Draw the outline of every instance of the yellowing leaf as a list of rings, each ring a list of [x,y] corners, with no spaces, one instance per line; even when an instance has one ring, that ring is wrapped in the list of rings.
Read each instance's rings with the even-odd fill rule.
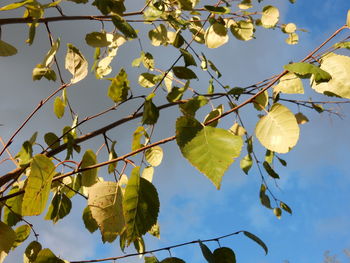
[[[16,237],[15,241],[12,246],[13,248],[13,249],[20,245],[22,243],[29,237],[31,230],[30,226],[28,225],[21,225],[15,229]]]
[[[274,85],[274,92],[276,93],[280,92],[288,94],[304,94],[303,84],[300,78],[295,75],[296,74],[290,73],[288,73],[282,77],[281,78],[279,82],[275,87]]]
[[[177,143],[184,157],[201,172],[208,177],[219,190],[222,178],[225,172],[233,162],[240,154],[243,143],[242,138],[234,135],[230,132],[224,129],[205,126],[204,128],[198,121],[193,118],[184,116],[179,118],[176,123],[176,137]]]
[[[300,113],[295,114],[296,119],[298,124],[304,124],[308,122],[309,122],[309,120],[303,113],[299,112]]]
[[[81,52],[75,47],[71,44],[67,44],[67,52],[65,62],[65,68],[73,75],[71,81],[71,83],[76,83],[83,79],[87,76],[88,72],[88,63],[87,61]]]
[[[59,119],[63,117],[65,110],[65,106],[66,106],[62,99],[59,96],[55,98],[54,103],[54,112],[57,117],[58,119],[59,117]]]
[[[96,168],[94,169],[90,169],[82,172],[82,185],[87,187],[91,186],[97,182],[97,175],[98,169]],[[95,153],[90,149],[88,149],[84,154],[81,163],[81,168],[84,168],[89,166],[94,165],[97,163],[97,159]]]
[[[32,0],[25,0],[23,1],[17,2],[10,4],[4,6],[0,8],[0,11],[5,11],[9,10],[16,9],[25,5],[28,3],[34,1]]]
[[[0,40],[0,56],[11,56],[17,54],[17,49],[13,46],[8,43],[7,43],[4,41]]]
[[[246,134],[246,130],[236,122],[236,123],[233,124],[229,130],[231,132],[235,135],[240,136],[244,136]]]
[[[166,27],[162,24],[161,24],[153,30],[149,31],[148,35],[151,41],[151,44],[155,46],[166,45],[168,41],[167,32],[167,31]]]
[[[142,173],[141,177],[149,181],[150,182],[152,182],[153,177],[154,173],[154,168],[151,166],[147,166],[149,167],[145,167]]]
[[[330,96],[335,95],[344,98],[350,99],[350,57],[336,54],[334,53],[330,53],[321,59],[321,69],[327,71],[333,78],[326,83],[316,83],[312,78],[311,82],[311,86],[316,92],[323,93]]]
[[[14,197],[7,200],[6,201],[6,206],[4,206],[3,215],[3,221],[9,226],[13,226],[17,224],[21,219],[22,207],[23,195],[18,195]],[[18,185],[16,185],[10,190],[8,194],[13,194],[21,190]],[[11,209],[7,208],[10,207]]]
[[[51,185],[52,179],[55,173],[55,167],[53,163],[49,158],[41,154],[37,154],[39,155],[34,156],[30,166],[30,173],[28,177],[27,182],[25,186],[25,192],[23,197],[22,210],[22,216],[28,216],[39,215],[44,211],[49,196]]]
[[[0,221],[0,262],[3,262],[4,259],[7,255],[16,239],[16,234],[14,230],[10,227],[4,223]]]
[[[163,151],[161,147],[159,146],[155,146],[149,149],[145,152],[145,157],[148,163],[151,165],[155,167],[159,165],[160,165],[161,162],[163,158]]]
[[[227,34],[227,29],[224,24],[219,23],[215,23],[209,27],[206,31],[205,36],[205,43],[208,48],[217,48],[223,45],[228,42],[229,38]]]
[[[65,262],[57,257],[50,249],[47,248],[40,250],[36,257],[35,263],[46,263],[50,262],[61,263],[65,263]]]
[[[283,26],[282,27],[283,32],[288,33],[290,34],[295,32],[297,28],[295,24],[293,23],[289,23]]]
[[[255,31],[254,26],[252,22],[243,20],[236,22],[232,20],[229,21],[232,21],[229,25],[231,32],[238,40],[247,41],[252,39]]]
[[[286,107],[276,102],[272,107],[268,114],[262,117],[259,121],[256,126],[255,131],[256,136],[263,146],[268,149],[275,152],[280,153],[286,153],[292,149],[296,144],[298,140],[299,136],[299,127],[297,123],[296,119],[293,113]]]
[[[122,192],[120,187],[117,183],[113,182],[98,182],[92,186],[89,190],[89,195],[88,202],[89,208],[91,212],[92,217],[97,223],[102,235],[103,242],[113,242],[117,236],[121,234],[124,228],[125,224],[123,213],[123,208],[122,204],[123,200]]]
[[[270,28],[274,27],[277,23],[279,19],[279,9],[275,7],[270,5],[263,8],[263,10],[261,20],[262,26],[266,28]]]

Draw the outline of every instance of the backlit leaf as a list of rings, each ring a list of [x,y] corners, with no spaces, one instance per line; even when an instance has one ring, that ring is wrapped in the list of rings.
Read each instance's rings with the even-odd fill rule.
[[[180,108],[184,115],[189,115],[194,117],[197,110],[202,107],[208,103],[208,99],[203,96],[198,96],[196,97],[195,97],[184,104],[180,105]]]
[[[71,83],[76,83],[83,79],[87,76],[88,72],[88,63],[87,61],[81,52],[75,47],[71,44],[67,44],[67,52],[65,62],[65,67],[72,75]]]
[[[166,45],[168,42],[167,31],[166,27],[162,24],[159,25],[159,26],[154,29],[150,31],[149,31],[148,35],[151,41],[151,44],[155,46]]]
[[[25,250],[23,257],[23,262],[26,263],[31,263],[35,262],[36,259],[39,252],[41,251],[42,247],[40,243],[36,241],[32,241],[27,247]]]
[[[280,178],[279,176],[270,165],[267,161],[264,161],[263,164],[263,166],[266,171],[271,177],[275,179],[279,179]]]
[[[225,172],[233,162],[240,154],[243,143],[241,136],[236,136],[224,129],[204,126],[193,118],[184,116],[179,118],[176,123],[176,137],[177,143],[183,155],[189,162],[210,179],[219,190],[222,178]]]
[[[285,34],[286,33],[290,34],[295,32],[297,28],[295,24],[293,23],[289,23],[282,26],[282,30]]]
[[[96,48],[97,47],[106,47],[110,45],[112,43],[107,40],[107,36],[105,32],[93,32],[86,35],[85,40],[88,45]]]
[[[329,96],[335,95],[344,98],[350,99],[350,57],[336,54],[335,53],[331,53],[321,59],[321,69],[326,71],[333,77],[326,83],[318,83],[311,78],[311,87],[316,91],[320,93],[324,93],[326,95],[331,95]]]
[[[27,182],[25,186],[25,192],[23,197],[22,210],[22,216],[28,216],[39,215],[44,211],[49,196],[51,185],[52,179],[55,173],[56,173],[54,164],[49,158],[41,154],[39,154],[33,157],[30,167],[30,173],[28,177]]]
[[[291,209],[288,205],[281,201],[280,202],[280,208],[282,208],[282,209],[290,214],[292,214],[292,210]]]
[[[25,5],[30,2],[32,2],[32,0],[24,0],[22,1],[17,2],[10,4],[6,5],[0,8],[0,11],[5,11],[9,10],[16,9]]]
[[[259,195],[260,200],[261,204],[267,208],[271,209],[272,208],[270,203],[270,199],[266,194],[266,186],[263,184],[261,184]]]
[[[287,44],[291,45],[295,45],[298,44],[299,40],[299,37],[297,33],[290,33],[287,39],[285,40]]]
[[[279,219],[281,218],[282,212],[281,208],[277,207],[273,209],[273,211],[276,217]]]
[[[16,237],[16,238],[12,246],[13,249],[18,246],[22,243],[29,237],[31,230],[31,229],[29,225],[21,225],[15,229]]]
[[[59,220],[63,218],[67,215],[68,215],[70,211],[72,206],[72,202],[71,201],[65,194],[61,193],[56,193],[54,196],[47,213],[45,217],[45,220],[52,220],[54,224],[55,223]]]
[[[330,80],[331,79],[331,75],[325,71],[318,67],[312,64],[304,62],[297,62],[299,63],[294,63],[285,65],[284,68],[289,71],[298,75],[305,78],[309,78],[313,76],[316,83],[326,82]]]
[[[17,54],[17,49],[15,47],[4,41],[0,40],[0,56],[11,56]]]
[[[82,172],[82,185],[85,186],[91,186],[97,182],[97,177],[98,169],[96,168],[94,169],[90,169]],[[95,153],[90,149],[88,149],[84,154],[81,163],[81,167],[82,169],[89,166],[97,164],[97,159]]]
[[[233,124],[229,129],[229,131],[233,133],[235,135],[239,136],[243,136],[247,133],[245,129],[236,122],[236,123]]]
[[[235,254],[233,250],[227,247],[221,247],[216,249],[215,249],[213,253],[215,261],[215,262],[226,263],[236,263],[236,258]]]
[[[123,198],[122,191],[120,187],[117,183],[113,182],[98,182],[89,189],[89,194],[88,203],[91,214],[93,218],[97,223],[102,235],[102,242],[113,242],[117,236],[121,234],[124,228],[125,224],[123,212],[123,204],[122,206]],[[90,219],[90,229],[89,230],[94,228],[91,221]]]
[[[267,28],[271,28],[275,26],[277,23],[279,19],[279,11],[276,7],[269,5],[270,6],[265,6],[262,11],[261,24],[262,22],[263,27]]]
[[[291,150],[296,144],[298,140],[300,131],[295,117],[293,113],[286,107],[276,102],[271,108],[267,115],[263,116],[259,121],[256,126],[255,131],[256,136],[263,146],[272,151],[279,153],[285,153]]]
[[[65,108],[66,105],[65,104],[61,98],[62,97],[57,96],[54,101],[54,112],[58,119],[62,118],[64,116]]]
[[[223,112],[224,108],[223,110],[223,106],[222,104],[220,105],[213,110],[205,117],[204,122],[205,123],[206,123],[212,119],[214,119],[216,117],[220,116]],[[209,126],[216,127],[219,121],[220,120],[217,120],[213,122],[209,124],[207,125]]]
[[[142,124],[145,124],[152,125],[156,123],[159,117],[159,111],[157,107],[153,104],[152,100],[146,100],[144,104],[144,108],[142,120]]]
[[[208,48],[217,48],[223,45],[228,42],[229,38],[227,34],[227,29],[224,24],[219,23],[215,23],[209,27],[206,31],[205,36],[205,43]]]
[[[118,74],[115,78],[111,79],[111,83],[108,89],[108,97],[110,97],[114,102],[118,102],[126,100],[128,95],[129,90],[130,90],[128,77],[127,74],[123,68],[122,68]]]
[[[140,237],[150,230],[153,225],[156,224],[159,210],[159,201],[157,192],[155,187],[147,180],[139,176],[139,172],[140,168],[136,166],[132,171],[127,185],[125,191],[123,203],[124,213],[126,225],[126,237],[128,244],[134,241],[139,237]]]
[[[264,242],[258,237],[255,235],[247,231],[243,231],[244,235],[251,239],[261,246],[264,250],[266,254],[268,253],[268,249]]]
[[[157,79],[155,74],[147,73],[141,73],[138,79],[139,84],[143,87],[148,88],[154,87],[156,85]]]
[[[91,233],[95,232],[98,228],[98,225],[96,221],[93,217],[89,206],[86,206],[83,212],[82,218],[86,229]]]
[[[276,92],[276,93],[280,92],[288,94],[304,94],[304,91],[303,84],[300,78],[295,75],[296,74],[291,73],[287,73],[287,74],[280,78],[279,83],[275,86],[274,87],[274,92]]]
[[[253,164],[252,158],[250,154],[247,154],[240,162],[240,167],[244,172],[245,174],[249,174],[248,173],[251,168]]]
[[[152,182],[153,177],[154,173],[154,168],[151,166],[147,166],[149,167],[145,167],[142,173],[141,177],[142,177],[150,182]]]
[[[23,195],[18,195],[14,197],[7,200],[6,201],[6,205],[8,205],[3,208],[3,221],[9,226],[13,226],[17,224],[21,219],[22,207]],[[18,185],[16,185],[7,193],[9,194],[13,194],[21,190]],[[7,208],[10,207],[11,209]]]
[[[185,65],[185,67],[192,66],[190,65],[197,66],[197,64],[194,58],[191,53],[187,50],[181,48],[179,49],[184,59]]]
[[[155,167],[159,165],[160,165],[161,162],[163,158],[163,151],[161,147],[159,146],[154,146],[146,151],[145,154],[146,161],[151,165]]]

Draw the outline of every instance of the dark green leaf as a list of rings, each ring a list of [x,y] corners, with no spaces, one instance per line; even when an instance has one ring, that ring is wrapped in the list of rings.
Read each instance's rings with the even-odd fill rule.
[[[64,263],[64,261],[58,258],[50,249],[46,248],[46,249],[41,250],[37,255],[35,262],[36,263]]]
[[[294,63],[285,65],[284,68],[289,71],[302,77],[309,78],[310,78],[312,74],[316,83],[326,82],[330,80],[331,79],[331,75],[325,71],[318,67],[312,64],[304,62],[300,62],[298,63]]]
[[[246,235],[246,236],[254,241],[261,246],[264,250],[266,254],[268,253],[268,249],[264,242],[258,237],[255,235],[247,231],[243,231],[244,235]]]
[[[157,258],[155,256],[149,257],[145,256],[147,257],[144,257],[144,263],[158,263],[159,262]]]
[[[97,177],[98,169],[96,168],[94,169],[90,169],[82,172],[82,185],[87,187],[90,186],[91,186],[97,182]],[[88,149],[84,154],[81,163],[81,168],[84,168],[93,165],[97,164],[97,159],[95,153],[90,149]]]
[[[23,195],[18,195],[14,197],[7,200],[6,201],[6,205],[8,205],[3,208],[4,215],[3,213],[3,221],[9,226],[13,226],[17,224],[21,219],[22,207]],[[18,186],[14,186],[8,193],[9,195],[17,192],[21,190]],[[7,208],[10,207],[11,209]]]
[[[261,204],[270,209],[272,208],[271,206],[269,197],[267,196],[265,192],[266,192],[266,186],[263,184],[261,184],[260,192],[259,195],[261,203]]]
[[[29,237],[31,230],[30,226],[28,225],[21,225],[15,229],[16,237],[15,241],[12,246],[13,249],[20,245],[22,243]]]
[[[16,234],[14,230],[10,227],[4,223],[0,221],[0,257],[1,255],[0,260],[2,257],[5,252],[7,255],[10,250],[16,239]]]
[[[265,157],[265,161],[270,164],[272,164],[274,156],[274,152],[269,150],[266,150]]]
[[[96,0],[91,4],[97,7],[101,12],[102,14],[107,15],[111,13],[111,12],[119,14],[121,14],[126,10],[124,4],[124,0]]]
[[[123,68],[122,68],[119,73],[115,78],[108,80],[111,80],[111,84],[108,89],[108,97],[110,97],[114,102],[118,102],[126,100],[127,98],[130,87],[129,86],[129,82],[127,74]]]
[[[11,56],[17,54],[17,49],[13,46],[8,43],[7,43],[4,41],[0,40],[0,56]]]
[[[179,66],[175,66],[177,67],[173,67],[172,71],[173,69],[174,74],[177,78],[184,79],[196,79],[197,77],[195,73],[190,69],[185,67]]]
[[[288,205],[281,201],[280,202],[280,208],[282,208],[282,209],[290,214],[292,214],[292,210],[291,209]]]
[[[119,31],[123,33],[126,38],[137,38],[137,34],[133,27],[126,21],[121,17],[117,15],[113,15],[115,16],[112,16],[112,21],[115,26]]]
[[[253,164],[253,162],[250,154],[247,154],[240,162],[240,167],[244,172],[244,173],[248,175],[248,173],[251,168]]]
[[[28,263],[37,262],[35,261],[36,259],[38,254],[42,248],[41,244],[40,243],[36,241],[32,241],[27,247],[25,250],[23,257],[24,257],[24,262]]]
[[[194,117],[197,110],[202,107],[208,103],[208,99],[203,96],[198,96],[193,98],[184,104],[182,104],[181,103],[180,108],[183,114],[188,115]]]
[[[267,161],[264,161],[263,166],[267,173],[273,178],[277,179],[281,178],[279,176],[270,165]]]
[[[60,193],[56,193],[54,196],[47,213],[45,217],[46,220],[52,220],[54,224],[55,223],[59,220],[63,218],[67,215],[68,215],[71,209],[72,205],[72,203],[70,199],[64,194]]]
[[[188,50],[180,48],[181,49],[179,49],[184,59],[185,65],[185,67],[192,66],[190,65],[197,66],[197,64],[194,58],[190,52]]]
[[[225,14],[230,13],[230,9],[228,7],[222,6],[215,6],[205,5],[204,8],[212,13],[217,14]]]
[[[164,259],[159,263],[184,263],[186,262],[181,259],[176,257],[169,257]]]
[[[143,113],[142,122],[143,126],[145,124],[152,125],[156,123],[159,117],[159,111],[157,107],[153,104],[152,100],[146,100],[144,104],[144,109]]]
[[[106,47],[110,45],[112,43],[107,40],[107,36],[105,32],[93,32],[88,34],[87,34],[85,38],[87,44],[91,46],[96,48],[99,47]]]
[[[204,257],[208,263],[215,263],[215,259],[213,254],[209,248],[203,243],[200,241],[199,243],[202,253]]]
[[[287,166],[287,162],[286,161],[282,159],[277,156],[276,156],[278,160],[283,166]]]
[[[51,132],[47,133],[44,136],[45,143],[52,149],[53,149],[57,148],[60,144],[60,141],[58,136]]]
[[[215,249],[213,253],[214,257],[216,263],[236,263],[236,258],[235,254],[233,250],[227,247],[222,247]]]

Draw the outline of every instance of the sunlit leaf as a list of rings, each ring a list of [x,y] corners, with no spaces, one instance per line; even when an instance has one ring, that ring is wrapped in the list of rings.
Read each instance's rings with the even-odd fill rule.
[[[250,40],[253,38],[254,32],[255,31],[254,24],[250,21],[241,20],[237,22],[233,21],[235,20],[230,20],[228,24],[232,34],[239,40],[246,41]]]
[[[279,83],[275,86],[274,87],[274,92],[276,92],[276,93],[280,92],[288,94],[304,94],[304,91],[303,84],[300,78],[295,75],[296,74],[291,73],[287,73],[287,74],[280,78]]]
[[[58,119],[62,118],[64,116],[65,108],[66,105],[65,104],[61,98],[62,97],[57,96],[54,101],[54,112]]]
[[[102,242],[113,242],[117,236],[121,234],[125,225],[124,217],[123,212],[123,204],[122,206],[123,199],[122,192],[120,187],[117,183],[113,182],[98,182],[92,186],[89,190],[89,195],[88,202],[89,208],[91,212],[92,217],[97,223],[102,235]],[[90,232],[95,227],[91,219],[84,221],[88,223],[87,227]]]
[[[159,261],[158,260],[155,256],[149,257],[145,256],[144,259],[144,263],[158,263]]]
[[[205,35],[205,43],[208,48],[217,48],[223,45],[228,42],[229,38],[227,34],[227,29],[224,24],[219,23],[215,23],[212,25],[206,30]]]
[[[193,118],[184,116],[179,118],[176,123],[176,137],[177,143],[184,157],[201,172],[207,176],[218,189],[220,188],[221,181],[224,174],[227,169],[240,154],[243,143],[241,136],[236,136],[224,129],[204,126]]]
[[[47,248],[40,250],[36,257],[35,263],[46,263],[50,262],[59,263],[65,263],[65,262],[57,257],[50,249]]]
[[[8,43],[7,43],[4,41],[0,40],[0,56],[11,56],[17,54],[17,49],[13,46]]]
[[[229,131],[233,133],[235,135],[239,136],[243,136],[247,133],[245,129],[236,122],[236,123],[233,124],[229,129]]]
[[[139,84],[143,87],[148,88],[154,87],[156,84],[157,80],[157,76],[155,74],[149,73],[141,73],[138,79]]]
[[[284,68],[289,71],[298,75],[302,77],[309,78],[310,78],[312,75],[316,83],[326,82],[330,80],[331,79],[331,75],[327,72],[316,66],[312,64],[304,62],[297,62],[299,63],[294,63],[285,65]]]
[[[240,167],[244,172],[245,174],[249,174],[248,173],[251,168],[253,164],[252,158],[250,154],[247,154],[240,162]]]
[[[151,165],[155,167],[159,165],[160,165],[161,162],[163,158],[163,151],[161,147],[159,146],[154,146],[146,151],[145,154],[146,161]]]
[[[271,28],[275,26],[277,23],[279,19],[279,11],[276,7],[269,5],[270,6],[265,6],[262,11],[261,24],[262,22],[263,27],[267,28]]]
[[[23,195],[18,195],[14,197],[7,200],[6,201],[6,205],[3,209],[3,221],[9,226],[13,226],[17,224],[21,219],[22,207]],[[18,185],[15,185],[8,193],[9,195],[17,192],[21,190]],[[10,207],[11,209],[7,208]]]
[[[300,130],[295,117],[293,113],[286,107],[276,102],[272,107],[268,113],[268,114],[262,117],[257,124],[255,130],[256,137],[257,137],[263,146],[272,151],[279,153],[285,153],[291,150],[296,144],[299,138]]]
[[[282,209],[290,214],[292,214],[292,210],[291,209],[288,205],[281,201],[280,202],[280,208],[282,208]]]
[[[111,79],[111,83],[108,89],[108,97],[110,97],[114,102],[118,102],[126,100],[128,95],[129,89],[130,91],[128,76],[123,67],[115,78]]]
[[[273,212],[278,219],[280,219],[282,214],[282,212],[281,208],[277,207],[273,209]]]
[[[9,10],[16,9],[25,5],[28,3],[34,1],[32,0],[24,0],[22,1],[17,2],[10,4],[6,5],[0,8],[0,11],[5,11]]]
[[[51,69],[48,67],[43,66],[42,64],[38,64],[33,70],[32,73],[32,77],[33,81],[40,80],[44,77],[48,80],[56,81],[57,77],[55,71]]]
[[[153,104],[152,100],[146,100],[144,103],[144,108],[142,120],[142,124],[145,124],[152,125],[156,123],[159,117],[159,109]]]
[[[180,105],[180,108],[183,113],[183,114],[192,116],[194,117],[197,110],[202,107],[208,103],[208,99],[203,96],[199,96],[195,97],[184,104]]]
[[[126,38],[137,38],[137,34],[134,28],[125,20],[121,17],[117,15],[113,15],[115,16],[112,16],[112,21],[116,28],[122,33],[123,33]]]
[[[265,91],[259,95],[255,98],[254,98],[253,102],[254,108],[258,110],[259,111],[263,110],[268,104],[268,100],[269,98],[268,93],[269,92]]]
[[[150,182],[152,182],[153,177],[154,173],[154,167],[150,166],[146,166],[148,167],[145,167],[142,173],[141,177],[149,181]]]
[[[30,167],[30,171],[25,188],[25,192],[23,197],[22,210],[22,216],[28,216],[39,215],[44,211],[49,196],[51,185],[52,179],[55,173],[55,167],[53,163],[49,158],[41,154],[39,154],[33,157]]]
[[[107,15],[111,13],[120,14],[121,14],[126,10],[124,5],[124,1],[122,0],[96,0],[91,4],[97,7],[101,12],[102,14]]]
[[[272,164],[273,162],[274,157],[275,155],[273,151],[267,150],[266,151],[265,156],[265,160],[268,164]]]
[[[247,231],[243,231],[244,235],[251,239],[261,246],[264,250],[266,254],[268,253],[268,249],[264,242],[258,237],[255,235]]]
[[[65,67],[72,75],[71,83],[76,83],[83,79],[87,76],[88,72],[88,63],[87,61],[81,52],[75,47],[71,44],[67,44],[67,52],[65,62]]]
[[[185,67],[192,66],[190,65],[197,66],[197,64],[194,58],[191,53],[187,50],[181,48],[179,49],[184,59],[185,65]]]
[[[285,40],[287,44],[291,45],[295,45],[298,44],[299,40],[299,37],[297,33],[290,33],[287,39]]]
[[[205,123],[206,123],[211,120],[215,118],[216,117],[220,116],[223,112],[224,108],[223,110],[223,106],[222,104],[220,105],[213,110],[205,117],[204,122]],[[219,121],[220,120],[217,120],[213,122],[209,124],[207,125],[209,126],[216,127]]]
[[[96,48],[97,47],[106,47],[110,45],[112,43],[107,40],[107,36],[105,32],[93,32],[88,34],[87,34],[85,38],[86,43],[91,46]]]
[[[162,24],[159,25],[159,26],[154,29],[150,31],[149,31],[148,35],[151,41],[151,44],[155,46],[166,45],[168,42],[167,31],[166,27]]]
[[[96,168],[94,169],[90,169],[82,172],[82,185],[85,186],[91,186],[97,182],[97,177],[98,169]],[[88,149],[84,154],[81,162],[81,166],[80,166],[82,169],[89,166],[97,164],[97,160],[96,155],[91,149]]]

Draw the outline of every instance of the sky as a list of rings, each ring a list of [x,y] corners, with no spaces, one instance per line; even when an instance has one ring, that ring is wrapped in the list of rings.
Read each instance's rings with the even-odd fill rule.
[[[226,173],[219,191],[202,175],[184,159],[175,143],[171,143],[163,147],[165,154],[163,162],[156,170],[153,183],[157,188],[161,204],[159,219],[162,239],[146,238],[148,250],[199,239],[208,239],[241,230],[247,230],[259,236],[269,248],[268,255],[255,243],[241,235],[220,240],[220,244],[231,248],[235,251],[238,262],[275,263],[304,263],[323,262],[323,253],[328,250],[338,255],[342,262],[347,262],[342,250],[350,247],[350,213],[348,207],[350,200],[349,154],[350,144],[349,106],[343,106],[338,110],[344,115],[342,119],[337,117],[305,110],[310,122],[301,127],[301,136],[297,145],[290,153],[282,156],[288,163],[287,167],[276,166],[281,177],[276,188],[273,181],[269,181],[275,195],[293,209],[293,216],[285,213],[278,220],[272,212],[261,205],[259,199],[260,178],[257,169],[253,167],[247,177],[239,168],[239,162],[235,162]],[[208,51],[208,57],[217,62],[223,75],[223,81],[231,86],[242,86],[251,84],[281,72],[282,66],[292,61],[297,61],[305,56],[345,22],[347,11],[350,7],[348,0],[298,0],[293,6],[286,0],[276,1],[264,1],[263,5],[274,4],[280,8],[282,23],[294,22],[299,27],[309,31],[300,35],[300,43],[294,47],[284,43],[285,36],[277,30],[258,30],[255,40],[248,42],[231,41],[221,48]],[[27,35],[20,24],[2,28],[2,39],[16,45],[20,51],[18,55],[0,60],[1,95],[0,112],[0,136],[7,139],[39,101],[53,91],[57,84],[44,81],[32,83],[31,76],[32,68],[41,61],[48,48],[47,38],[43,27],[39,27],[36,41],[32,47],[23,45]],[[68,260],[103,258],[121,255],[118,243],[102,244],[99,233],[90,234],[84,227],[80,215],[86,205],[85,201],[74,196],[72,213],[56,224],[43,220],[44,215],[30,219],[40,234],[40,242],[57,254]],[[105,95],[108,84],[94,80],[93,74],[68,92],[75,110],[80,113],[81,119],[106,108],[110,103]],[[93,49],[88,47],[82,42],[86,33],[100,29],[97,24],[84,22],[68,23],[51,24],[51,31],[60,36],[62,43],[71,42],[79,47],[88,60],[92,61]],[[49,131],[59,131],[63,125],[71,125],[68,115],[60,121],[55,118],[49,104],[38,114],[20,134],[10,150],[15,153],[25,139],[29,138],[33,132],[39,129],[41,135]],[[171,255],[192,263],[205,262],[198,245],[192,245],[171,250]],[[174,120],[179,114],[177,110],[165,110],[154,135],[156,139],[173,135],[174,128],[167,125],[168,119]],[[83,126],[82,131],[87,132],[128,114],[132,109],[132,105],[92,122],[90,126]],[[136,58],[139,53],[138,42],[132,41],[127,48],[122,47],[113,66],[116,69],[131,57]],[[118,139],[118,149],[128,148],[130,138],[128,134],[139,121],[135,121],[111,132]],[[158,58],[157,63],[168,68],[177,55],[162,48],[147,46],[149,52],[168,52]],[[5,262],[14,263],[20,262],[23,251],[32,238],[8,256]],[[306,95],[316,98],[323,98],[313,92],[305,82]],[[14,168],[10,164],[0,165],[1,175]],[[221,125],[229,127],[235,121],[230,117],[223,119]],[[86,145],[96,150],[103,140],[99,139]],[[161,260],[170,254],[166,251],[154,254]],[[119,261],[122,262],[144,262],[136,257]],[[255,120],[246,124],[248,130],[253,131]],[[62,63],[65,49],[61,48],[58,56]],[[130,68],[130,80],[139,70]],[[217,248],[218,243],[206,243],[213,250]],[[207,80],[195,84],[207,88]],[[262,150],[257,145],[257,153],[263,156]],[[67,14],[73,14],[73,10],[68,9]],[[296,112],[298,107],[290,106]]]

